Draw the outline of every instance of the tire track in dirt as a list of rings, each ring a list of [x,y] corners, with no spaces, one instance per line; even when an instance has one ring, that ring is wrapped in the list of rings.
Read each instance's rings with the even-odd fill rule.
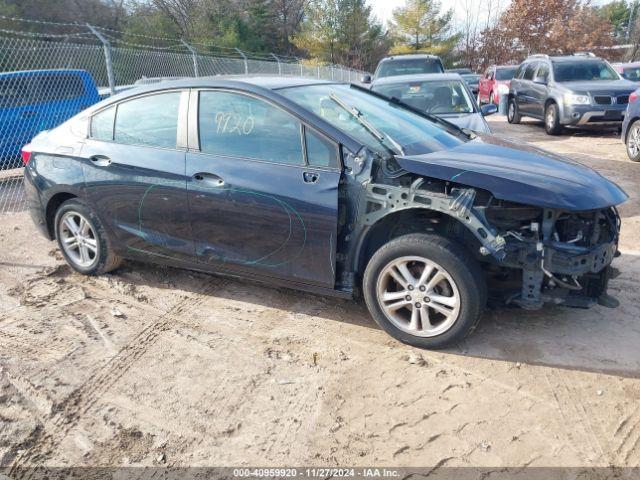
[[[566,380],[563,376],[559,375],[552,377],[557,382],[553,382],[549,372],[545,370],[543,374],[549,386],[550,392],[554,400],[562,428],[567,434],[567,439],[570,446],[586,461],[593,462],[595,459],[607,457],[601,445],[593,431],[584,407],[578,407],[575,393],[572,393],[572,387],[567,384]],[[579,447],[588,447],[588,452],[583,448]]]
[[[183,300],[143,328],[137,335],[103,366],[98,369],[77,389],[63,401],[54,406],[55,413],[44,424],[43,432],[36,445],[25,451],[12,462],[9,473],[12,479],[31,479],[36,472],[32,469],[21,468],[40,463],[50,455],[59,444],[79,422],[83,415],[87,413],[103,395],[107,391],[134,365],[173,323],[173,316],[183,315],[190,310],[197,307],[216,289],[220,287],[220,279],[212,279],[200,292],[196,292],[194,296]]]
[[[616,441],[614,447],[614,452],[618,457],[618,463],[628,466],[636,466],[640,465],[640,408],[636,408],[635,411],[630,414],[620,422],[613,436]]]

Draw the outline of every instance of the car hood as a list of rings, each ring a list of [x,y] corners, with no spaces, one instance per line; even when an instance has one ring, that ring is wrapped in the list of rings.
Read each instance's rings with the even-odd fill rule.
[[[479,133],[483,133],[487,134],[491,132],[489,127],[483,116],[479,113],[472,113],[468,114],[443,114],[438,116],[459,127],[468,129]]]
[[[396,157],[401,168],[416,174],[446,180],[489,191],[498,199],[547,208],[569,211],[583,211],[599,209],[623,203],[628,197],[622,189],[593,170],[576,162],[531,146],[506,140],[490,135],[484,135],[457,147],[427,154]]]
[[[585,81],[561,82],[556,84],[572,92],[582,92],[610,94],[613,92],[620,93],[630,93],[638,87],[634,83],[627,80],[610,80],[606,81]]]

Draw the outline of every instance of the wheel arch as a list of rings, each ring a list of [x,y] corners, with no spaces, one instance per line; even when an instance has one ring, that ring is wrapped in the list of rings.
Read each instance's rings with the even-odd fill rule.
[[[404,209],[391,211],[371,225],[366,225],[362,230],[356,242],[355,254],[352,260],[352,269],[361,277],[369,261],[375,252],[386,243],[400,236],[413,233],[434,233],[442,235],[455,241],[472,253],[479,251],[481,244],[462,221],[454,216],[424,207],[412,207]]]
[[[624,143],[626,144],[628,139],[628,135],[631,129],[631,128],[636,121],[640,120],[640,116],[636,115],[627,123],[627,127],[625,131],[624,132]]]
[[[78,198],[77,194],[66,191],[60,191],[51,196],[48,201],[45,210],[45,218],[47,231],[51,239],[55,239],[55,227],[54,222],[56,213],[61,205],[66,201],[71,199]]]

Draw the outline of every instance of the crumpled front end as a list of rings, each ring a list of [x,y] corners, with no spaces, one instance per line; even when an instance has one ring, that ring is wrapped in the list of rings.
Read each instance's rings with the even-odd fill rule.
[[[498,284],[503,283],[500,290],[506,294],[504,300],[527,309],[538,309],[545,303],[552,303],[575,307],[589,307],[597,303],[607,306],[615,306],[616,302],[606,293],[610,272],[609,267],[618,251],[620,219],[615,207],[585,212],[564,212],[560,210],[540,209],[515,205],[486,208],[485,215],[486,220],[500,231],[500,235],[505,241],[501,259],[497,260],[492,271]],[[509,279],[518,283],[517,276],[505,274],[505,267],[521,271],[520,288],[509,288]]]

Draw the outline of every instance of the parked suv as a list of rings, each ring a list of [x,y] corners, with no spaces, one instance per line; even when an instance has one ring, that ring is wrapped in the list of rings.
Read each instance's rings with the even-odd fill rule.
[[[551,135],[559,135],[564,126],[586,127],[591,126],[621,128],[630,95],[637,87],[634,83],[623,79],[608,62],[590,53],[583,53],[566,56],[550,57],[546,55],[533,55],[521,64],[510,86],[509,96],[508,119],[509,123],[519,123],[521,117],[526,116],[543,120],[546,132]]]
[[[421,74],[444,73],[444,68],[441,60],[438,56],[423,54],[413,54],[409,55],[400,55],[383,58],[379,63],[373,76],[367,75],[363,76],[362,81],[363,84],[370,84],[381,78],[393,76]]]
[[[61,70],[44,70],[16,71],[0,73],[0,169],[18,167],[20,163],[20,148],[39,132],[55,127],[88,107],[99,101],[99,94],[94,81],[90,74],[83,70]]]
[[[494,66],[488,68],[479,82],[478,89],[478,104],[488,103],[499,104],[499,95],[508,93],[511,79],[512,79],[518,67],[513,65]]]

